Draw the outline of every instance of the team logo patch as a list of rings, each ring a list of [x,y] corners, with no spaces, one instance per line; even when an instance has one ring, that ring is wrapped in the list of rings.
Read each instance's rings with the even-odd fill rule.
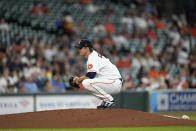
[[[88,64],[88,69],[92,69],[93,67],[93,65],[92,64]]]

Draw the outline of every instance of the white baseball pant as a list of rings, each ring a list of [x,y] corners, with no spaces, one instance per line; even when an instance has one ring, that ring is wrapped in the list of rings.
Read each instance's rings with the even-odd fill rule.
[[[92,79],[86,79],[82,81],[82,84],[86,90],[87,90],[95,96],[100,99],[106,101],[113,101],[113,96],[112,98],[111,94],[115,94],[120,92],[122,85],[122,81],[118,79],[112,80],[99,78],[96,78]]]

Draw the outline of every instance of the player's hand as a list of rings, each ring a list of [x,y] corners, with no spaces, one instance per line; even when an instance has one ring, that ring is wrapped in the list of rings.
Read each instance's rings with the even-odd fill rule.
[[[79,80],[78,76],[75,80],[75,83],[78,84],[79,84]]]
[[[71,76],[69,79],[69,84],[74,87],[79,88],[79,83],[77,84],[78,79],[77,81],[78,77],[75,76]]]

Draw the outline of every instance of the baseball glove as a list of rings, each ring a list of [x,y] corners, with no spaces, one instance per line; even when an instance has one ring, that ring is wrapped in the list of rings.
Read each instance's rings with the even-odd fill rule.
[[[78,78],[75,76],[71,76],[69,79],[69,83],[72,87],[79,88],[80,88],[79,85],[80,84],[73,83],[74,79]]]

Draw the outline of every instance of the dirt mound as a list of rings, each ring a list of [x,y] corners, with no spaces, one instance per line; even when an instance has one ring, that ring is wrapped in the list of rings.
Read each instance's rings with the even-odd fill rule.
[[[16,114],[4,115],[0,115],[0,128],[91,128],[114,127],[123,127],[154,126],[196,126],[196,121],[171,118],[160,115],[144,112],[132,110],[124,109],[113,109],[107,110],[87,109],[66,109],[68,110],[63,110],[47,111],[27,113]]]

